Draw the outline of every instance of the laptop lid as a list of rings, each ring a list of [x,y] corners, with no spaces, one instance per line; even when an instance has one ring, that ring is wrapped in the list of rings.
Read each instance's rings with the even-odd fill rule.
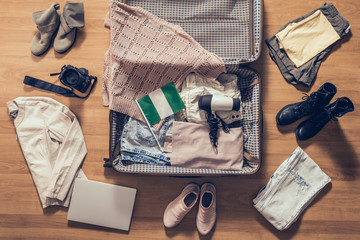
[[[130,224],[136,193],[136,189],[110,184],[94,181],[76,178],[68,213],[68,220],[112,228],[129,231]]]

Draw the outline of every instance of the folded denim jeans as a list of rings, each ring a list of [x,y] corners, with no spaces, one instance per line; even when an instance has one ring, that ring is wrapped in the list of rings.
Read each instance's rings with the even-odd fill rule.
[[[324,186],[331,181],[330,177],[326,175],[314,161],[299,147],[298,147],[289,158],[282,163],[271,177],[267,185],[263,187],[253,200],[254,206],[274,227],[281,231],[288,228],[297,220],[299,216],[314,199]]]
[[[121,138],[121,160],[124,164],[137,163],[141,163],[163,165],[170,165],[170,161],[166,154],[160,149],[147,124],[141,121],[131,117],[127,116]],[[165,135],[171,133],[172,129],[172,125],[174,118],[173,116],[168,116],[165,120],[158,131],[153,127],[152,128],[159,142],[163,148],[165,140]]]

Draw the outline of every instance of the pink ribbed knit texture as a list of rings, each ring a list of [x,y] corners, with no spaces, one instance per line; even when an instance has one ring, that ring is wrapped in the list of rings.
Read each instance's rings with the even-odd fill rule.
[[[114,1],[110,1],[110,10],[106,18],[105,23],[111,29],[111,41],[109,49],[105,54],[103,78],[103,102],[105,106],[109,106],[111,110],[121,112],[140,120],[145,121],[135,102],[138,99],[170,82],[174,82],[177,89],[190,72],[196,72],[201,75],[215,80],[217,76],[226,71],[223,61],[216,55],[207,51],[179,26],[170,23],[155,16],[141,8],[137,7],[131,7],[125,4]]]

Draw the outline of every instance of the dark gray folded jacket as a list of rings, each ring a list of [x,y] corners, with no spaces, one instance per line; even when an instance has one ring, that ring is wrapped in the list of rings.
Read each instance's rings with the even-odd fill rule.
[[[289,58],[284,50],[280,48],[278,41],[275,35],[265,40],[265,41],[270,50],[269,54],[278,67],[283,76],[288,82],[292,84],[296,84],[301,83],[310,86],[316,78],[317,73],[323,59],[328,55],[335,44],[330,46],[314,57],[300,67],[296,67],[292,61]],[[320,8],[316,9],[309,13],[303,16],[291,21],[282,27],[279,32],[286,28],[290,23],[295,23],[299,22],[313,14],[315,11],[320,10],[325,16],[334,28],[341,38],[347,34],[350,29],[350,25],[348,21],[343,17],[339,13],[333,4],[329,3],[324,3]]]

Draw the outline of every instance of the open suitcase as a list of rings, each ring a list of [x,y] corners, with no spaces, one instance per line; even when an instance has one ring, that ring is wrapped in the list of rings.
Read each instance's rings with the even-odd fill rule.
[[[238,86],[241,92],[241,98],[243,110],[243,118],[240,123],[243,129],[244,137],[244,164],[242,170],[227,170],[201,169],[145,164],[130,163],[121,161],[121,143],[120,139],[124,125],[125,114],[110,110],[109,118],[110,126],[109,159],[105,159],[105,166],[113,167],[118,172],[164,175],[193,175],[197,176],[206,175],[249,175],[255,173],[261,166],[261,142],[262,122],[260,77],[258,73],[251,68],[240,66],[257,60],[260,54],[262,37],[262,16],[263,0],[195,0],[187,1],[155,0],[151,1],[143,0],[126,0],[122,2],[132,6],[141,7],[159,17],[180,26],[207,50],[216,54],[224,61],[228,73],[235,74],[239,77]]]

